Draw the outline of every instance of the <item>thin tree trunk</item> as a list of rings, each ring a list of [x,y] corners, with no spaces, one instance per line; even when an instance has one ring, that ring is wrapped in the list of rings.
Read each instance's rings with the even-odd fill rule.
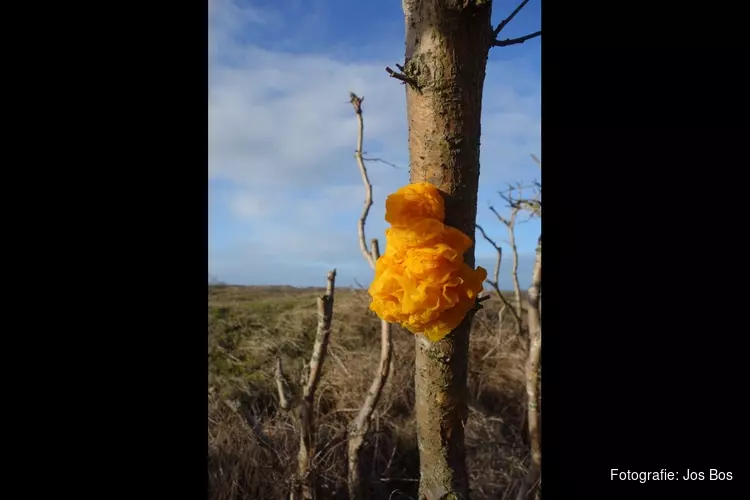
[[[515,223],[517,212],[514,212],[511,218],[511,223],[508,228],[509,232],[509,240],[512,250],[513,259],[512,272],[513,286],[514,284],[515,302],[516,310],[518,313],[519,318],[523,318],[522,296],[518,273],[519,259],[518,250],[515,237]],[[521,335],[521,322],[519,322],[519,329],[518,334]]]
[[[336,269],[328,273],[326,293],[317,299],[318,319],[317,332],[309,367],[309,373],[303,386],[299,409],[300,435],[300,444],[298,454],[298,470],[295,484],[290,495],[290,500],[311,500],[315,498],[315,479],[311,461],[315,453],[315,442],[314,438],[315,428],[313,406],[316,389],[319,383],[330,337],[333,312]]]
[[[356,418],[349,426],[348,441],[348,484],[349,500],[359,500],[362,496],[362,483],[360,475],[360,452],[371,423],[371,418],[392,368],[393,358],[392,354],[391,325],[387,322],[381,319],[381,354],[379,366],[365,399]],[[372,269],[376,269],[376,263],[380,256],[378,239],[372,239],[369,252],[365,238],[365,225],[367,216],[372,203],[372,186],[369,180],[362,153],[364,124],[362,105],[364,97],[359,97],[350,91],[350,102],[354,109],[358,122],[358,137],[355,155],[365,188],[365,203],[358,225],[358,233],[361,251]]]
[[[488,52],[493,36],[490,20],[492,2],[479,0],[402,0],[406,29],[406,61],[404,66],[409,134],[411,182],[431,182],[443,192],[446,202],[446,223],[474,238],[479,170],[479,148],[482,93]],[[416,410],[420,456],[420,500],[468,499],[468,479],[465,461],[464,426],[467,416],[467,367],[469,332],[472,317],[470,313],[449,336],[433,344],[421,336],[417,337],[415,368]],[[468,266],[474,267],[474,247],[463,256]]]
[[[529,352],[526,367],[526,385],[528,404],[528,428],[531,452],[531,459],[528,473],[517,495],[517,500],[523,500],[533,497],[539,486],[541,475],[541,432],[539,414],[539,379],[542,335],[540,306],[541,302],[542,269],[541,260],[541,236],[538,243],[531,285],[528,291]]]
[[[392,355],[391,324],[381,319],[381,355],[378,370],[372,382],[360,411],[354,421],[350,424],[348,444],[348,482],[349,500],[357,500],[362,498],[362,484],[360,476],[360,451],[366,435],[369,430],[372,415],[382,393],[383,388],[388,378],[391,369]],[[372,261],[376,263],[380,255],[378,241],[374,238],[371,243],[372,253]]]

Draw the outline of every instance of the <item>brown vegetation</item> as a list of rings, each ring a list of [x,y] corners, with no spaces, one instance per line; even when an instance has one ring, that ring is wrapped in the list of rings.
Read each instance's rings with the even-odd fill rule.
[[[209,499],[214,500],[275,499],[288,498],[298,465],[299,437],[295,415],[280,408],[275,375],[277,357],[281,357],[288,380],[298,381],[303,374],[303,363],[309,359],[315,341],[317,325],[316,299],[324,289],[296,289],[288,287],[255,287],[209,286],[209,351],[208,444]],[[513,498],[525,476],[530,454],[525,430],[527,416],[525,368],[528,341],[506,333],[497,348],[499,299],[492,297],[474,317],[469,348],[468,402],[469,412],[465,432],[466,451],[472,499]],[[313,404],[316,448],[310,463],[316,473],[316,496],[320,499],[347,499],[347,427],[358,412],[380,362],[380,320],[368,310],[369,297],[365,291],[339,287],[336,292],[336,303],[327,357]],[[419,462],[414,405],[414,336],[399,327],[393,326],[393,371],[372,417],[372,425],[361,450],[363,497],[367,499],[418,499]],[[505,332],[515,331],[513,319],[507,315]]]

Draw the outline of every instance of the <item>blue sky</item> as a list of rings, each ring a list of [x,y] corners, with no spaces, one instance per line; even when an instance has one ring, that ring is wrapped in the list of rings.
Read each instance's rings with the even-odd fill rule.
[[[321,286],[329,269],[336,267],[340,286],[371,283],[372,272],[359,251],[356,227],[364,199],[364,187],[353,155],[357,136],[356,120],[347,96],[350,91],[366,98],[363,104],[365,124],[364,148],[366,156],[383,158],[401,168],[378,163],[367,163],[375,200],[366,225],[367,239],[378,237],[384,249],[384,197],[408,182],[408,151],[404,87],[385,73],[384,66],[402,62],[404,54],[404,20],[399,0],[353,3],[340,0],[209,0],[209,274],[224,282],[238,284]],[[541,155],[541,115],[540,38],[522,44],[491,49],[484,92],[478,222],[500,244],[508,234],[488,208],[490,202],[503,213],[497,191],[509,183],[539,179],[540,173],[529,154]],[[540,222],[534,221],[517,227],[521,286],[528,286]],[[532,0],[503,31],[501,38],[521,36],[541,28],[540,1]],[[476,262],[492,272],[496,251],[477,234]],[[516,7],[515,1],[494,1],[492,23],[496,25]],[[503,289],[510,289],[510,250],[504,243],[505,253],[500,282]]]

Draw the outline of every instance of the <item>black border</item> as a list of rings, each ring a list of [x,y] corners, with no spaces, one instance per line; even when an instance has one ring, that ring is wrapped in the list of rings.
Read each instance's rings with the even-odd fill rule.
[[[123,5],[98,6],[96,16],[80,18],[85,27],[94,30],[65,51],[81,55],[80,67],[65,66],[68,72],[86,71],[78,75],[81,97],[64,96],[75,106],[74,117],[59,133],[70,134],[77,151],[95,151],[82,167],[75,155],[65,162],[66,172],[84,171],[85,182],[74,182],[65,192],[66,201],[81,211],[73,221],[81,223],[86,243],[73,242],[85,278],[80,285],[86,295],[69,293],[76,309],[86,313],[72,319],[71,337],[82,340],[75,367],[82,373],[66,387],[65,402],[79,392],[88,409],[75,408],[75,433],[69,426],[64,432],[74,441],[65,453],[76,456],[91,446],[82,459],[57,460],[48,467],[71,467],[68,478],[76,477],[75,491],[90,491],[99,496],[205,499],[208,492],[206,424],[207,365],[205,336],[208,264],[208,105],[208,4],[205,0],[175,4]],[[77,30],[66,25],[68,35]]]
[[[544,280],[543,491],[550,498],[663,498],[694,493],[706,498],[721,498],[746,483],[738,458],[747,442],[742,417],[743,348],[742,293],[731,292],[740,280],[742,251],[731,252],[742,239],[743,155],[747,82],[740,66],[747,53],[730,21],[745,19],[723,5],[720,12],[688,12],[684,4],[624,12],[602,2],[545,2],[543,9],[543,159],[545,167]],[[168,498],[203,498],[207,490],[205,314],[207,261],[207,3],[190,1],[177,6],[152,4],[145,9],[101,11],[103,27],[87,38],[83,64],[90,73],[84,90],[73,99],[78,114],[87,105],[93,118],[83,141],[73,120],[58,132],[86,148],[96,144],[100,152],[91,156],[85,182],[66,188],[63,197],[83,208],[67,219],[84,222],[80,231],[89,237],[79,264],[90,270],[94,284],[85,283],[88,313],[77,340],[86,353],[76,362],[87,382],[71,381],[89,406],[71,440],[90,439],[102,455],[85,459],[87,488],[97,479],[103,491]],[[634,471],[731,469],[734,481],[646,483],[610,481],[611,468]],[[58,465],[80,468],[80,460]]]
[[[732,165],[739,161],[748,130],[744,130],[748,83],[739,67],[744,58],[730,12],[690,11],[686,5],[653,4],[621,10],[614,4],[544,2],[543,15],[542,68],[542,107],[545,202],[543,223],[544,257],[543,444],[543,492],[550,498],[656,498],[689,497],[716,498],[737,495],[747,481],[739,457],[747,441],[738,396],[742,390],[741,352],[732,347],[741,321],[743,292],[734,292],[743,265],[732,257],[743,211],[737,187],[742,175]],[[712,468],[733,473],[733,481],[611,481],[610,471],[702,471],[707,475]]]

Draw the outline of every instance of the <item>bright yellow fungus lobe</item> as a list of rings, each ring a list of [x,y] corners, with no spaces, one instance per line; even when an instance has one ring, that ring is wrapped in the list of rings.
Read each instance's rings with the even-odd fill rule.
[[[463,262],[463,253],[473,245],[471,239],[460,231],[444,224],[445,211],[444,200],[436,187],[428,183],[406,185],[387,198],[385,219],[392,225],[386,232],[386,250],[376,263],[375,277],[369,289],[372,300],[370,307],[382,320],[400,324],[413,333],[422,333],[433,342],[440,340],[459,325],[469,310],[475,306],[477,296],[487,275],[486,270],[479,266],[475,271]]]

